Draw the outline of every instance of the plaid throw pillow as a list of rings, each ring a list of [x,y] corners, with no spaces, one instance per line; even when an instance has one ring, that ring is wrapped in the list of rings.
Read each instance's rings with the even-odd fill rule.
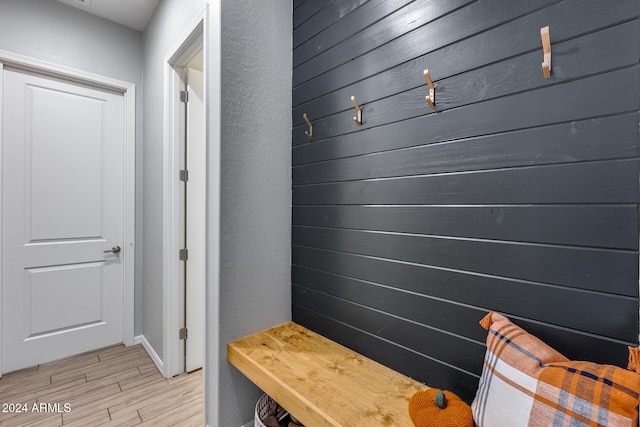
[[[483,370],[476,396],[472,404],[473,419],[479,427],[621,426],[637,426],[638,408],[640,401],[640,374],[611,365],[601,365],[589,362],[571,361],[537,338],[510,322],[505,316],[491,312],[479,323],[488,330],[486,353]],[[631,349],[630,359],[638,356],[638,349]]]

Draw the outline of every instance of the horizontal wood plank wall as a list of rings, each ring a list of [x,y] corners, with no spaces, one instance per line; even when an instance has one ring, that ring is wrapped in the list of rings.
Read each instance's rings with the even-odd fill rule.
[[[450,389],[472,401],[482,367],[485,332],[477,323],[490,310],[500,311],[571,358],[626,366],[628,345],[639,345],[638,204],[640,93],[640,1],[514,0],[304,0],[294,1],[293,106],[292,308],[293,320],[431,386]],[[549,25],[552,45],[552,78],[543,79],[540,28]],[[436,87],[436,108],[430,108],[424,99],[428,92],[422,71],[428,68]],[[355,96],[362,108],[364,125],[356,126],[350,96]],[[313,141],[306,136],[305,112],[313,124]]]

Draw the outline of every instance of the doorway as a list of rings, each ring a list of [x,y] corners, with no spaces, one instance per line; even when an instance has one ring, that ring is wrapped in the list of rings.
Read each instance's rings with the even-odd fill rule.
[[[203,23],[201,19],[166,57],[166,89],[165,98],[167,128],[165,134],[165,191],[164,234],[165,249],[164,318],[163,373],[167,378],[203,367],[204,353],[204,320],[205,254],[206,170],[204,61],[203,48]]]
[[[135,93],[132,85],[6,53],[0,52],[0,116],[2,120],[0,139],[2,145],[0,215],[2,242],[0,252],[3,266],[0,287],[2,293],[0,343],[0,374],[70,356],[117,343],[133,344],[133,298],[134,138],[133,117]]]

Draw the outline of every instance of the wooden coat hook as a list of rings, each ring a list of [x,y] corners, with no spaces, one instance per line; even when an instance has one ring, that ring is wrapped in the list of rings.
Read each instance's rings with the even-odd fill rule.
[[[551,48],[549,30],[549,25],[540,29],[544,55],[544,62],[542,62],[542,69],[545,80],[546,79],[550,78],[551,72]]]
[[[426,100],[430,107],[435,108],[435,89],[432,81],[430,77],[428,69],[425,69],[423,73],[425,78],[426,82],[430,89],[429,96],[425,96]]]
[[[362,121],[362,111],[356,100],[354,96],[351,96],[351,100],[355,107],[357,111],[357,117],[353,117],[354,122],[359,126],[362,126],[363,122]]]
[[[308,118],[306,113],[304,113],[303,116],[304,119],[307,123],[309,127],[309,131],[305,131],[305,134],[310,138],[308,139],[313,139],[313,127],[309,119]]]

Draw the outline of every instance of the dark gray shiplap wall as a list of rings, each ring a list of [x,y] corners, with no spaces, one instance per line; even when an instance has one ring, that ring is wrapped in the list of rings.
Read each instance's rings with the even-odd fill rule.
[[[638,344],[638,209],[640,0],[586,0],[294,0],[292,279],[293,320],[431,386],[451,389],[470,402],[475,392],[483,361],[485,332],[477,323],[490,310],[500,311],[569,357],[626,366],[628,345]],[[552,78],[543,79],[540,28],[549,25],[552,45]],[[436,109],[428,107],[423,70],[428,68],[436,86]],[[362,106],[364,124],[360,128],[353,123],[352,94]],[[307,138],[303,112],[313,121],[313,142]]]

